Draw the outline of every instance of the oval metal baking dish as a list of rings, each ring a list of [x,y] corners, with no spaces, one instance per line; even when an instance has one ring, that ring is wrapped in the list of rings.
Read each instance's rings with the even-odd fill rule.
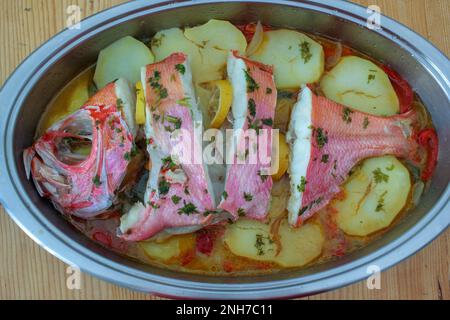
[[[367,267],[373,264],[385,269],[399,262],[423,247],[447,228],[450,222],[450,138],[450,64],[448,58],[423,38],[399,23],[383,16],[380,30],[369,30],[366,26],[367,13],[365,8],[343,1],[331,1],[307,0],[299,2],[287,1],[230,1],[226,2],[202,0],[175,2],[153,1],[134,1],[117,6],[82,21],[80,30],[66,30],[56,35],[27,58],[8,79],[1,91],[0,138],[0,200],[16,223],[40,245],[67,263],[77,265],[84,271],[106,280],[129,288],[168,296],[217,299],[294,297],[329,290],[360,280],[367,276]],[[237,277],[216,277],[175,272],[139,263],[109,251],[86,238],[58,214],[46,200],[40,198],[32,183],[26,179],[22,161],[22,151],[32,143],[38,121],[50,99],[78,73],[94,63],[100,50],[125,35],[141,36],[154,34],[158,30],[170,27],[204,23],[211,18],[223,19],[239,23],[260,20],[269,25],[291,28],[339,39],[356,49],[390,65],[402,74],[421,97],[431,114],[440,138],[440,154],[436,173],[429,189],[418,206],[382,237],[364,248],[338,260],[301,270],[291,270],[269,275]]]

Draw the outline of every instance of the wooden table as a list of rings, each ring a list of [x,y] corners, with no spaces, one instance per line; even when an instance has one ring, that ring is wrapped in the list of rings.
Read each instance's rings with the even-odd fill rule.
[[[110,284],[87,275],[82,275],[81,290],[68,290],[66,286],[66,265],[37,245],[18,228],[0,206],[0,298],[7,299],[158,299],[157,297],[135,292]],[[123,2],[123,0],[2,0],[0,6],[0,85],[18,64],[39,45],[64,28],[67,19],[66,8],[73,3],[82,7],[82,16],[86,17],[111,6]],[[381,274],[381,290],[368,290],[365,281],[337,290],[310,297],[307,299],[450,299],[449,275],[450,271],[450,229],[419,253],[387,271]],[[376,4],[381,7],[382,12],[407,25],[431,41],[449,56],[450,52],[450,0],[358,0],[362,5]]]

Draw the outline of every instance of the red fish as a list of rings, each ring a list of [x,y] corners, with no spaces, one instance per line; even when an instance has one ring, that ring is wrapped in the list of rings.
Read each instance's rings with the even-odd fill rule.
[[[31,175],[38,191],[41,196],[49,198],[57,209],[62,213],[77,216],[83,218],[90,218],[105,212],[116,202],[116,192],[119,188],[125,175],[129,159],[132,153],[133,137],[116,104],[116,99],[104,99],[105,96],[113,96],[115,84],[111,84],[102,90],[92,99],[95,103],[88,103],[79,110],[51,126],[32,146],[24,151],[23,157],[28,179]],[[127,90],[127,85],[120,90]],[[133,96],[131,92],[126,94]]]
[[[152,165],[146,193],[146,204],[137,203],[127,214],[122,217],[120,229],[121,237],[130,241],[138,241],[150,238],[164,231],[168,233],[186,233],[194,231],[221,219],[215,208],[214,196],[207,169],[203,163],[200,152],[198,161],[190,157],[183,161],[177,161],[176,155],[194,155],[192,150],[201,150],[202,140],[202,115],[197,104],[193,89],[191,72],[187,60],[187,56],[181,53],[174,53],[163,61],[146,66],[142,72],[142,81],[146,98],[146,135],[148,143],[147,149],[149,153]]]
[[[340,190],[340,185],[345,182],[352,168],[360,161],[366,158],[380,156],[389,154],[416,162],[420,160],[417,138],[417,115],[415,111],[411,110],[405,113],[389,117],[382,117],[371,115],[356,111],[334,102],[324,97],[314,95],[309,88],[305,86],[299,96],[299,100],[292,110],[290,126],[287,138],[291,146],[291,155],[289,172],[291,180],[291,194],[288,206],[289,216],[289,222],[294,226],[300,224],[326,205]]]
[[[233,102],[232,111],[234,120],[233,127],[237,139],[236,146],[231,149],[233,163],[228,165],[224,192],[219,208],[228,211],[236,219],[240,216],[245,216],[252,219],[263,220],[267,215],[271,189],[273,184],[271,176],[264,173],[268,165],[262,162],[259,156],[252,162],[248,159],[247,163],[242,163],[237,160],[243,157],[244,162],[250,145],[243,155],[239,147],[246,144],[244,133],[247,129],[255,129],[257,135],[263,128],[267,135],[262,138],[266,140],[266,145],[261,144],[258,138],[258,148],[264,148],[263,154],[270,155],[272,148],[272,127],[276,104],[277,94],[271,67],[243,58],[234,52],[228,58],[228,76],[233,86]]]

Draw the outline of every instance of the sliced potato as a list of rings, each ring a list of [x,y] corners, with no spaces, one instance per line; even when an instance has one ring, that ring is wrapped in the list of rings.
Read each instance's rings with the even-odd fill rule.
[[[281,249],[280,253],[276,257],[276,262],[284,267],[297,267],[305,265],[317,258],[321,255],[325,239],[325,237],[321,226],[317,223],[310,222],[297,228],[292,228],[288,223],[287,219],[284,219],[281,223],[279,230]]]
[[[210,47],[206,48],[201,47],[186,38],[182,30],[178,28],[173,28],[160,31],[155,35],[151,42],[151,48],[155,55],[155,61],[161,61],[173,53],[178,52],[182,52],[189,56],[193,79],[194,83],[197,84],[222,79],[223,77],[223,70],[227,56],[225,51]]]
[[[355,172],[349,179],[344,186],[345,196],[344,200],[335,200],[332,205],[338,211],[337,220],[338,226],[346,233],[350,235],[361,236],[365,236],[389,226],[397,215],[405,205],[411,188],[410,174],[405,166],[392,155],[365,160],[360,169]]]
[[[234,25],[227,21],[212,19],[202,25],[191,28],[186,28],[184,33],[185,37],[198,45],[202,47],[220,49],[226,51],[233,50],[237,50],[240,54],[244,54],[246,50],[247,44],[245,37],[241,31]]]
[[[264,32],[264,40],[256,52],[248,58],[270,65],[274,65],[274,75],[277,88],[297,88],[304,84],[311,83],[319,80],[324,70],[324,53],[321,45],[307,36],[299,32],[285,29],[269,31]]]
[[[151,51],[146,45],[130,36],[127,36],[118,40],[101,51],[99,55],[94,76],[94,80],[99,90],[109,83],[119,78],[124,78],[133,83],[135,83],[140,80],[140,75],[141,67],[154,62],[154,57]]]
[[[195,248],[195,235],[191,233],[192,234],[175,235],[165,240],[160,242],[156,241],[148,241],[140,242],[139,244],[147,255],[151,258],[161,261],[166,262],[172,259],[180,256],[184,253]]]
[[[270,233],[270,225],[258,221],[243,219],[241,219],[236,222],[228,226],[224,236],[224,242],[231,252],[236,255],[262,261],[273,261],[277,252],[277,247]]]
[[[347,56],[342,58],[336,66],[323,76],[320,85],[326,97],[332,100],[363,112],[383,116],[389,116],[399,113],[399,101],[397,96],[388,77],[385,72],[371,61],[355,56]]]

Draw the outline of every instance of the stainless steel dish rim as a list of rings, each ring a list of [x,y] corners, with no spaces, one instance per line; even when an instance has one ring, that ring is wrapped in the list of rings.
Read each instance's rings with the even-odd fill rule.
[[[149,5],[147,1],[134,1],[117,6],[83,20],[85,30],[74,37],[72,31],[66,30],[56,35],[30,55],[9,78],[0,92],[0,100],[7,108],[0,116],[1,139],[0,160],[0,198],[10,216],[31,238],[51,253],[67,263],[79,266],[82,270],[98,277],[136,290],[180,297],[209,298],[225,299],[234,298],[253,298],[286,297],[315,293],[327,289],[331,289],[360,280],[367,276],[366,269],[368,265],[375,264],[385,269],[397,263],[415,252],[432,240],[450,224],[450,215],[438,214],[443,211],[450,212],[450,186],[448,186],[430,211],[416,224],[401,236],[387,245],[358,260],[326,271],[291,279],[250,283],[243,278],[241,283],[229,283],[203,282],[175,279],[152,274],[116,263],[82,246],[75,241],[66,237],[58,230],[54,230],[27,196],[19,178],[17,166],[13,155],[12,134],[18,122],[18,112],[30,90],[51,65],[73,48],[95,34],[123,22],[152,13],[169,9],[208,3],[216,3],[220,1],[201,0],[197,1],[172,2],[156,1]],[[450,94],[450,82],[446,75],[450,74],[448,59],[435,47],[406,27],[388,18],[383,16],[383,29],[377,32],[390,39],[395,39],[397,43],[411,52],[419,53],[426,51],[427,55],[420,54],[416,57],[429,71],[449,98]],[[355,4],[335,0],[324,2],[316,0],[302,2],[278,1],[277,4],[299,7],[328,13],[362,25],[365,20],[365,9]],[[270,1],[246,1],[261,3],[274,3]],[[50,47],[54,55],[48,56]]]

